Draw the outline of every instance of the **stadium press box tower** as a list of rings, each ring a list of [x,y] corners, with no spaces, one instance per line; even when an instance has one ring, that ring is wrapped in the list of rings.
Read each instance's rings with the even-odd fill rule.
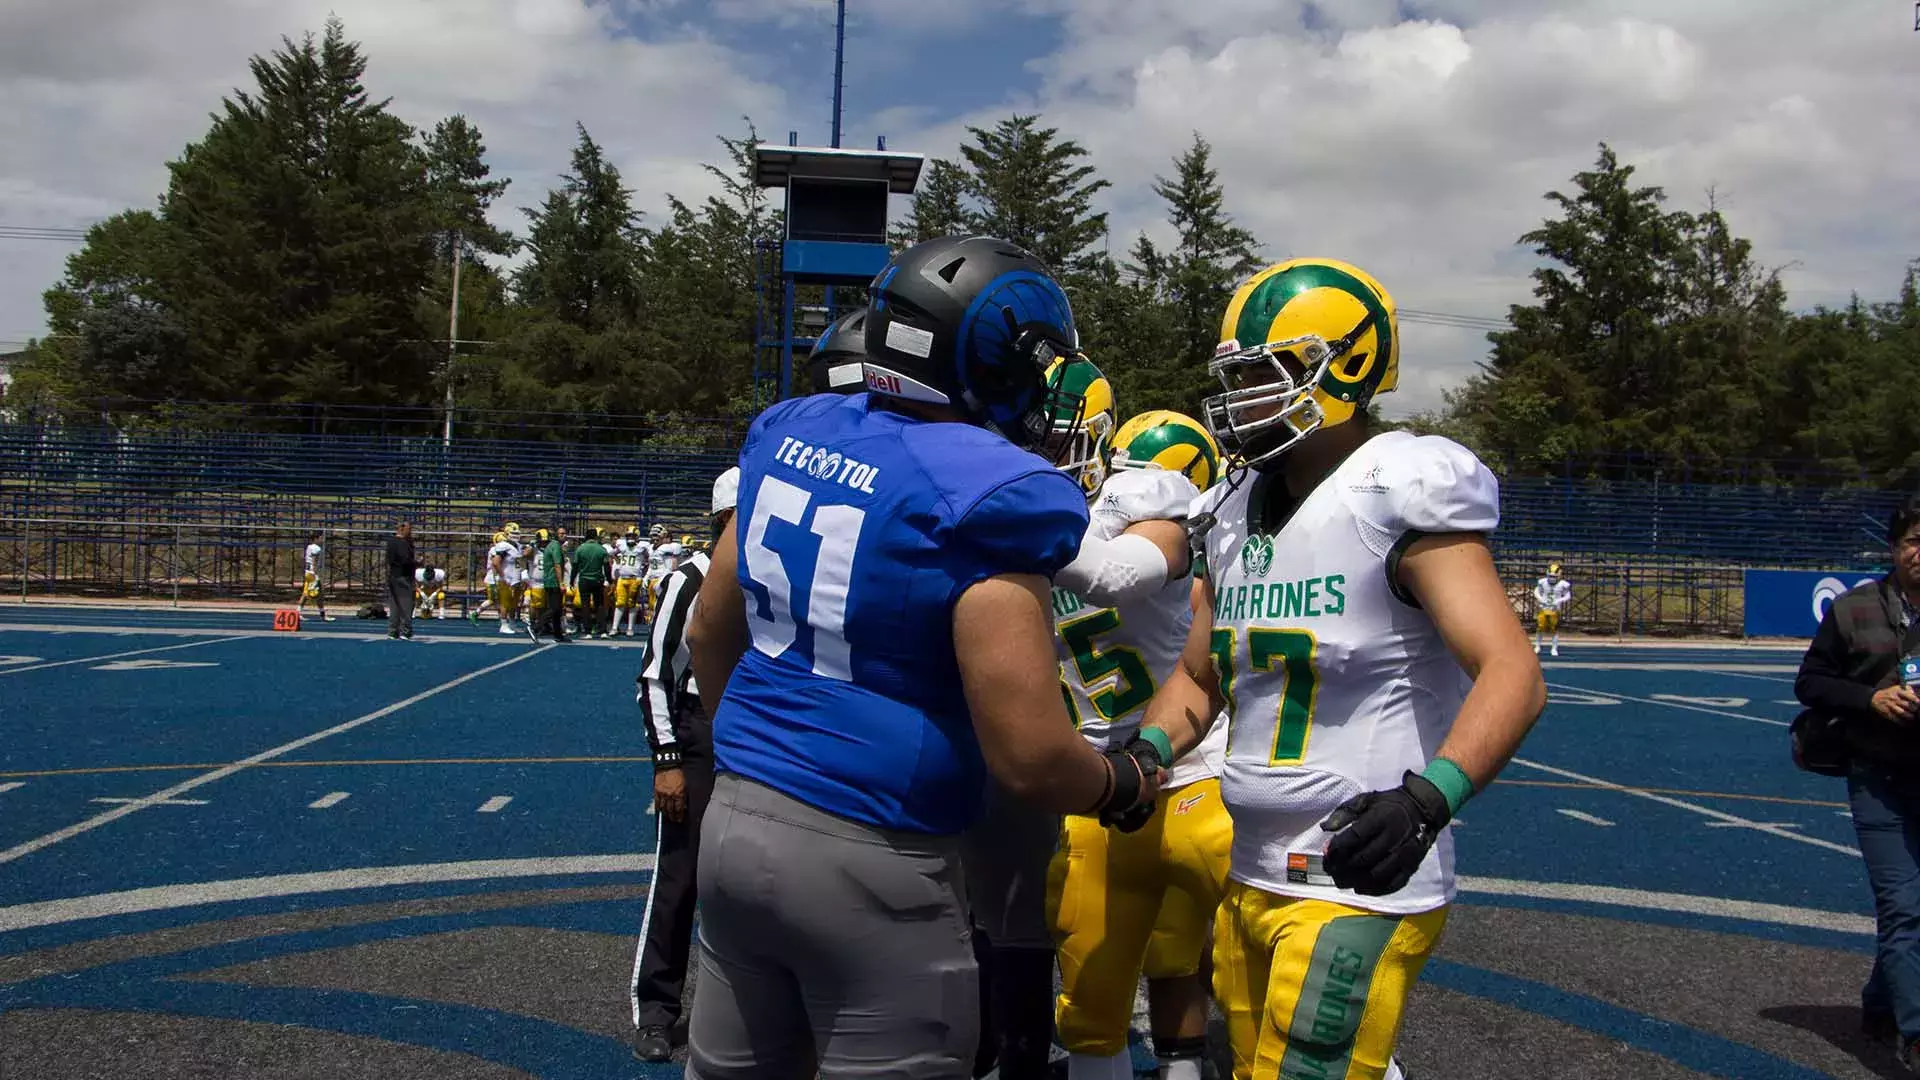
[[[883,138],[877,151],[799,146],[758,145],[754,152],[755,182],[763,189],[781,188],[786,191],[783,238],[766,255],[777,256],[777,275],[763,275],[754,393],[762,403],[794,395],[794,354],[804,357],[833,319],[863,302],[866,287],[892,257],[887,241],[889,195],[914,193],[924,161],[923,155],[887,152]],[[804,286],[825,286],[825,303],[796,311],[796,288]]]

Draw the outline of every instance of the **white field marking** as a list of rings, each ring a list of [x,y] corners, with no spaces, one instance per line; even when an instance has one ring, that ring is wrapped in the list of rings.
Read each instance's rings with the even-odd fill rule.
[[[186,668],[204,668],[220,666],[217,662],[185,662],[148,658],[115,661],[93,667],[88,670],[114,672],[160,670]]]
[[[510,803],[513,797],[504,795],[497,795],[487,799],[476,811],[480,813],[497,813]]]
[[[74,665],[168,651],[192,648],[207,645],[226,643],[242,640],[243,636],[229,636],[214,639],[94,656],[1,669],[0,676],[4,676]]]
[[[1792,829],[1801,827],[1799,823],[1786,822],[1776,823],[1765,823],[1755,822],[1751,823],[1719,822],[1706,822],[1704,827],[1717,828],[1744,828],[1767,829]]]
[[[1797,699],[1775,699],[1772,704],[1800,706],[1803,704]]]
[[[1760,832],[1826,849],[1860,859],[1860,853],[1854,848],[1767,825],[1695,803],[1630,787],[1611,781],[1515,757],[1511,763],[1672,807],[1690,811],[1718,821],[1749,826]]]
[[[328,809],[349,798],[349,793],[336,791],[323,796],[308,805],[308,809]]]
[[[6,666],[36,663],[40,661],[41,657],[18,655],[0,655],[0,666]]]
[[[1797,926],[1871,936],[1876,933],[1875,920],[1870,916],[1695,895],[1654,892],[1606,886],[1538,882],[1461,876],[1456,882],[1461,893],[1526,897],[1538,899],[1585,902],[1602,905],[1712,916],[1783,925]],[[0,909],[0,928],[4,928],[5,909]]]
[[[1589,693],[1577,693],[1566,691],[1559,691],[1549,695],[1548,705],[1613,706],[1622,704],[1618,698]]]
[[[25,781],[12,781],[8,782],[0,783],[0,793],[3,793],[21,788],[25,786]]]
[[[645,814],[650,815],[656,815],[657,811],[655,804],[653,802],[649,801],[645,809]]]
[[[88,800],[93,803],[125,805],[150,801],[150,797],[131,798],[123,797],[97,797]],[[210,804],[208,800],[186,799],[175,799],[172,798],[149,803],[153,805],[188,806],[201,806]]]
[[[1558,808],[1556,812],[1567,817],[1593,825],[1603,827],[1611,827],[1616,823],[1576,809]]]
[[[1728,709],[1743,708],[1749,704],[1750,699],[1743,697],[1693,696],[1658,693],[1651,695],[1654,699],[1671,704],[1689,704]]]
[[[1836,810],[1835,813],[1840,816],[1848,817],[1852,817],[1852,812],[1849,808],[1844,810]]]
[[[106,917],[237,901],[418,884],[565,875],[626,873],[652,870],[656,858],[652,854],[603,855],[473,861],[360,868],[257,877],[192,884],[169,885],[0,907],[0,932]]]
[[[1552,683],[1548,683],[1549,689],[1615,697],[1625,700],[1746,720],[1779,727],[1790,726],[1788,721],[1766,718],[1699,705],[1617,693],[1603,695],[1599,692]]]
[[[550,646],[518,653],[509,659],[466,674],[354,719],[308,735],[171,786],[149,796],[48,834],[32,839],[0,852],[0,864],[7,863],[112,822],[146,807],[162,802],[325,739],[357,728],[431,698],[439,694],[537,655],[555,646]]]

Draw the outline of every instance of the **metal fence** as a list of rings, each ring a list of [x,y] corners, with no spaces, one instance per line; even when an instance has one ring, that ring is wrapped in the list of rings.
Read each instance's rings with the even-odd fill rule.
[[[419,551],[449,572],[450,598],[466,597],[480,580],[491,535],[508,519],[529,527],[665,523],[677,535],[704,531],[711,479],[733,461],[733,450],[583,444],[536,440],[465,440],[446,445],[431,435],[186,430],[172,425],[135,432],[111,429],[0,423],[0,592],[29,598],[82,595],[176,600],[286,600],[298,594],[303,549],[315,530],[327,534],[329,603],[343,606],[377,594],[384,578],[381,549],[396,520],[412,521]],[[1884,565],[1884,522],[1900,496],[1848,476],[1795,474],[1771,465],[1755,483],[1725,469],[1672,477],[1615,462],[1544,477],[1504,477],[1494,552],[1518,612],[1529,615],[1531,586],[1549,561],[1559,561],[1576,589],[1565,627],[1597,634],[1739,634],[1743,625],[1742,572],[1751,567],[1874,571]]]

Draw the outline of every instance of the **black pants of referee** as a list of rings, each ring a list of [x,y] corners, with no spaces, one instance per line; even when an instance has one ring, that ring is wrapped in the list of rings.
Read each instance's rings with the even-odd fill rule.
[[[634,1024],[639,1029],[654,1027],[671,1030],[679,1020],[691,950],[697,894],[697,868],[701,826],[713,791],[714,777],[709,721],[692,695],[682,695],[676,706],[676,731],[681,735],[682,771],[686,786],[686,812],[678,823],[656,813],[658,839],[653,881],[647,900],[635,961],[632,992]]]
[[[413,582],[407,579],[390,577],[388,585],[389,625],[388,632],[390,637],[412,637],[412,620],[414,601],[414,591]]]

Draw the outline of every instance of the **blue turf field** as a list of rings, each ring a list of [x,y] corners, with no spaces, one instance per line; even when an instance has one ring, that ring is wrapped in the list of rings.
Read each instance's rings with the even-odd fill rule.
[[[643,883],[654,836],[647,751],[632,697],[638,643],[542,646],[456,621],[423,623],[413,644],[385,640],[382,624],[342,620],[293,634],[271,634],[268,614],[0,605],[0,954],[239,914],[549,884]],[[1867,951],[1871,911],[1840,782],[1795,772],[1785,752],[1796,652],[1737,648],[1632,648],[1574,641],[1545,665],[1554,703],[1501,783],[1463,809],[1456,836],[1465,901],[1589,911]],[[632,903],[521,911],[515,920],[615,933],[638,917]],[[527,1064],[525,1039],[551,1038],[551,1061],[613,1060],[559,1030],[490,1036],[503,1063]],[[300,998],[255,1000],[231,989],[203,989],[205,1015],[305,1016]],[[1428,976],[1473,994],[1477,970],[1437,963]],[[105,983],[78,979],[64,1004],[82,1004]],[[334,1029],[356,1031],[356,1014],[344,1008]],[[438,1030],[417,1036],[421,1046],[456,1037]],[[457,1010],[434,1021],[467,1031]]]

